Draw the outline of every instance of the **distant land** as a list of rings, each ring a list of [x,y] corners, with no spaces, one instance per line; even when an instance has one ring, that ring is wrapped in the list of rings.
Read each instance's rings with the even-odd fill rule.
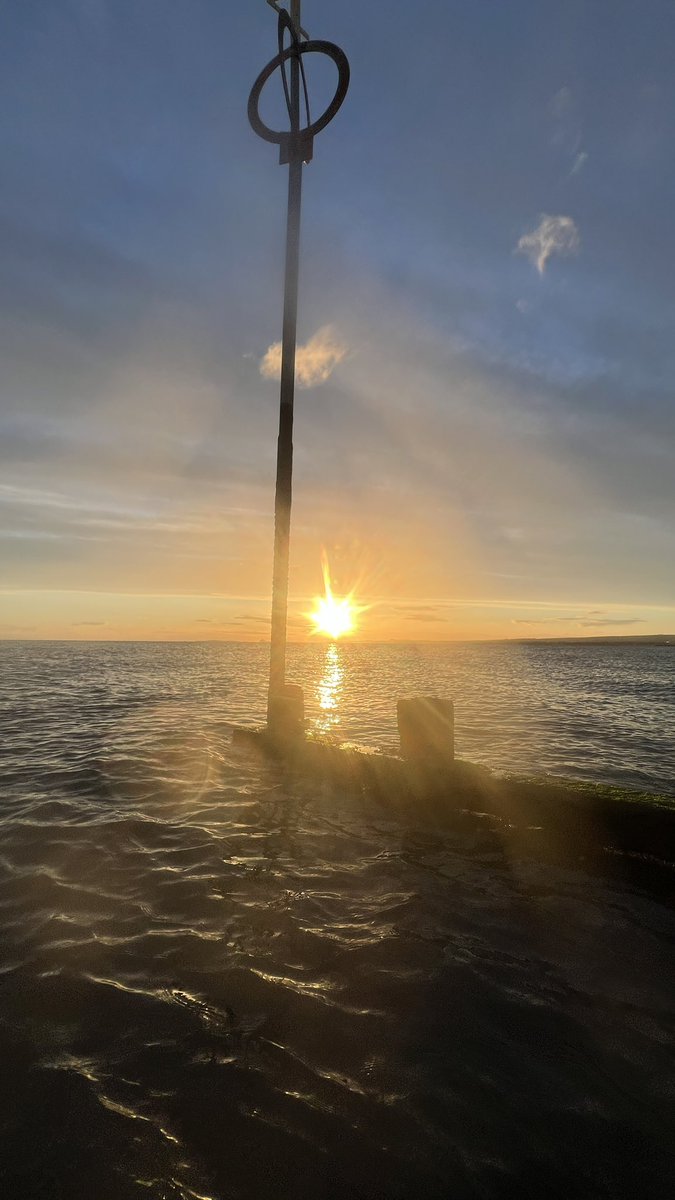
[[[346,638],[341,640],[342,644],[415,646],[422,645],[494,645],[498,644],[527,645],[565,644],[569,645],[634,644],[645,646],[675,646],[675,633],[668,634],[634,635],[583,635],[556,637],[528,637],[461,639],[392,639],[362,642],[358,639]],[[242,640],[229,638],[191,638],[173,639],[151,638],[56,638],[42,637],[24,638],[0,636],[0,643],[43,644],[51,643],[103,645],[120,644],[162,645],[199,644],[269,645],[269,639],[263,638]],[[309,640],[297,641],[289,639],[287,645],[300,646],[310,644]]]

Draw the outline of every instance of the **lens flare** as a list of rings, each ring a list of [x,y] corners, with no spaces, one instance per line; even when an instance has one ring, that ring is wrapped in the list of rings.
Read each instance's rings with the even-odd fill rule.
[[[359,606],[353,603],[353,593],[340,598],[333,595],[327,558],[323,557],[322,562],[322,569],[324,582],[325,596],[315,598],[315,608],[308,615],[314,626],[313,632],[317,633],[335,640],[354,632],[356,627],[356,617],[359,611]]]

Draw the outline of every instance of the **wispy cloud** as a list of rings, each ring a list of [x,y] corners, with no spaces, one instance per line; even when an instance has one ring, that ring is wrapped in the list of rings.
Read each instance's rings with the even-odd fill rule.
[[[347,353],[347,347],[341,340],[332,326],[326,325],[319,329],[304,346],[298,346],[296,352],[296,380],[299,386],[307,388],[326,382]],[[281,341],[271,345],[266,352],[260,364],[260,373],[266,378],[279,378],[281,369]]]
[[[549,104],[549,109],[553,119],[556,124],[563,122],[568,118],[573,105],[573,96],[570,88],[565,85],[558,90],[552,98]],[[556,131],[555,140],[560,140],[560,134]]]
[[[573,176],[579,173],[588,159],[589,155],[586,151],[579,151],[576,156],[572,167],[570,171],[570,176]]]
[[[585,620],[580,622],[582,627],[611,627],[628,626],[638,624],[645,624],[644,618],[617,618],[612,620],[602,619]]]
[[[589,156],[582,146],[583,131],[577,99],[569,87],[563,86],[553,97],[549,105],[549,110],[552,121],[551,143],[566,157],[570,159],[572,164],[567,174],[568,179],[580,172]]]
[[[569,216],[541,214],[538,227],[520,237],[514,252],[524,254],[536,267],[542,276],[548,261],[553,254],[564,256],[577,254],[580,244],[579,232],[573,219]]]
[[[528,626],[535,625],[548,625],[560,623],[569,623],[581,628],[606,628],[627,626],[646,623],[644,618],[614,618],[610,616],[595,618],[590,613],[586,615],[570,616],[559,616],[528,618],[513,618],[511,624]]]

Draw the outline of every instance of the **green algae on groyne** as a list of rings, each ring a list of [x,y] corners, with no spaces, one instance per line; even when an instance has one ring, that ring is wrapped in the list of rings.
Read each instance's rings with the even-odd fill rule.
[[[405,824],[421,820],[465,831],[486,848],[500,845],[510,858],[531,857],[633,876],[661,876],[665,886],[675,888],[675,798],[604,785],[548,776],[540,778],[501,774],[465,761],[409,760],[349,744],[339,744],[309,736],[277,740],[264,731],[236,729],[233,736],[234,744],[261,752],[287,772],[347,790],[362,790]]]

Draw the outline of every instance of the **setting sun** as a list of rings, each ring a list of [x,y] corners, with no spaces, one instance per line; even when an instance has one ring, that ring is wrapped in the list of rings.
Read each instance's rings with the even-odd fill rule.
[[[316,598],[314,610],[308,615],[315,626],[313,632],[335,639],[354,632],[358,607],[352,603],[352,593],[339,599],[333,595],[328,564],[325,558],[322,564],[325,592],[325,596]]]
[[[335,639],[352,632],[354,628],[353,611],[348,598],[338,600],[331,596],[317,599],[317,605],[315,611],[310,615],[315,627],[315,632],[320,633]]]

